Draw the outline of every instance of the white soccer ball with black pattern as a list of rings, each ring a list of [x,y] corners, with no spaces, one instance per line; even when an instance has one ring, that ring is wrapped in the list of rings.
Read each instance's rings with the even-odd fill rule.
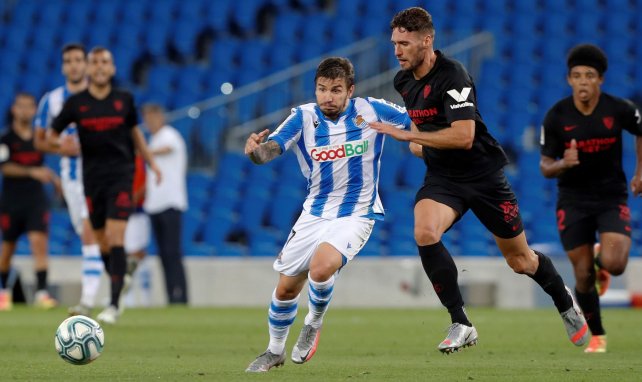
[[[101,355],[104,345],[104,332],[100,325],[94,320],[86,316],[78,315],[67,318],[61,323],[58,328],[55,335],[55,347],[58,354],[61,358],[70,363],[76,365],[84,365],[90,363]]]

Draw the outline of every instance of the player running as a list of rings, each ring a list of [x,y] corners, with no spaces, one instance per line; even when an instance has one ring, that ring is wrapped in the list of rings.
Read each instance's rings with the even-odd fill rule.
[[[575,291],[578,302],[586,317],[592,336],[585,353],[602,353],[607,351],[606,332],[602,325],[599,296],[606,291],[610,275],[621,275],[626,267],[631,246],[631,228],[626,177],[622,167],[622,131],[626,130],[636,136],[636,168],[630,185],[633,196],[639,196],[642,192],[642,117],[639,110],[629,101],[601,92],[601,87],[608,64],[607,58],[603,51],[594,45],[578,45],[570,51],[567,61],[568,73],[567,80],[572,89],[572,95],[557,102],[548,112],[542,125],[540,170],[545,177],[558,179],[557,221],[562,244],[574,268],[576,283]],[[599,243],[594,251],[596,231],[599,235]]]
[[[100,248],[93,234],[89,220],[82,179],[82,161],[79,150],[77,133],[75,125],[69,126],[62,135],[60,147],[56,148],[49,144],[46,135],[46,129],[50,127],[53,120],[61,110],[66,99],[73,94],[79,93],[87,88],[86,68],[87,60],[85,48],[79,44],[66,44],[62,50],[62,72],[65,77],[65,84],[45,94],[40,101],[36,118],[34,124],[36,128],[34,140],[34,146],[40,151],[61,155],[60,164],[60,173],[63,196],[76,234],[80,237],[82,257],[81,297],[78,305],[70,307],[68,311],[70,315],[82,315],[89,316],[94,305],[103,269],[103,263],[100,256]]]
[[[83,182],[90,221],[101,248],[101,256],[111,277],[111,304],[97,316],[97,320],[111,324],[116,323],[119,316],[119,299],[123,285],[126,268],[126,257],[124,249],[124,234],[129,216],[132,211],[132,190],[134,167],[134,150],[137,149],[160,179],[160,174],[153,159],[149,153],[142,133],[137,127],[137,114],[132,94],[125,91],[113,89],[111,83],[115,68],[111,51],[101,47],[94,47],[88,56],[88,66],[89,84],[87,90],[70,96],[48,131],[50,144],[57,148],[60,147],[59,134],[72,123],[76,124],[83,160]]]
[[[551,297],[564,323],[569,339],[576,345],[583,345],[587,337],[587,324],[573,297],[548,257],[528,247],[516,198],[503,172],[507,159],[501,147],[488,131],[477,108],[475,87],[472,79],[461,64],[433,48],[435,32],[431,15],[423,8],[413,7],[397,13],[391,23],[393,50],[402,70],[395,76],[394,87],[399,92],[418,131],[401,131],[383,123],[373,123],[371,128],[399,140],[411,142],[412,149],[423,157],[427,170],[424,184],[417,193],[415,207],[415,239],[423,267],[437,295],[450,314],[452,323],[447,336],[437,347],[441,352],[450,353],[477,342],[477,331],[467,316],[457,280],[458,272],[453,259],[441,240],[442,235],[470,209],[493,235],[499,249],[513,271],[531,277]]]
[[[267,163],[291,148],[296,154],[303,174],[308,181],[308,195],[303,205],[303,209],[273,267],[280,275],[268,310],[269,342],[268,349],[249,365],[246,372],[267,372],[270,368],[283,365],[286,357],[285,344],[289,330],[297,313],[299,293],[308,279],[309,310],[291,356],[292,361],[299,364],[309,361],[316,352],[323,319],[333,294],[336,273],[362,249],[371,233],[376,220],[382,220],[384,212],[378,194],[378,177],[384,137],[368,127],[371,122],[382,120],[401,128],[410,128],[411,121],[403,108],[383,100],[370,98],[351,98],[354,92],[354,68],[348,59],[335,57],[322,60],[317,69],[315,79],[316,102],[294,108],[291,115],[262,143],[269,133],[267,129],[248,138],[244,151],[255,164]]]

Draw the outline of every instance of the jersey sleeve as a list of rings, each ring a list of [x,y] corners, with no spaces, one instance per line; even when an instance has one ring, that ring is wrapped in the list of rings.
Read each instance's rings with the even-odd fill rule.
[[[49,94],[51,93],[46,93],[41,99],[39,103],[35,119],[34,120],[34,128],[41,128],[45,129],[49,126],[51,122],[49,114]]]
[[[629,100],[624,100],[626,106],[624,110],[623,121],[623,128],[628,131],[632,134],[638,136],[642,136],[642,116],[640,110],[634,103]]]
[[[449,123],[459,120],[476,120],[476,103],[474,87],[472,80],[468,74],[463,68],[455,67],[447,74],[446,79],[443,84],[444,91],[443,96],[444,107],[446,118]]]
[[[51,123],[51,127],[57,132],[60,133],[64,130],[72,123],[76,122],[76,116],[74,112],[73,102],[73,98],[69,98],[64,104],[61,111],[56,118],[55,117]]]
[[[556,159],[558,157],[563,144],[560,140],[556,131],[556,124],[553,111],[551,110],[546,115],[540,129],[540,151],[541,155]]]
[[[411,120],[405,108],[383,99],[369,98],[367,100],[372,106],[380,121],[391,124],[402,129],[409,130],[411,125]]]
[[[272,140],[278,143],[281,148],[281,152],[284,153],[289,147],[300,139],[303,126],[303,112],[300,107],[298,107],[293,109],[290,115],[273,133],[269,135],[268,140]]]

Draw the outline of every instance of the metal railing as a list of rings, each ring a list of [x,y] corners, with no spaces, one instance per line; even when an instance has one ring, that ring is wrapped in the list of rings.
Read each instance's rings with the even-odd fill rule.
[[[292,106],[313,101],[314,87],[314,75],[321,57],[317,57],[272,74],[253,83],[240,87],[226,95],[220,95],[168,113],[168,122],[176,124],[186,123],[194,127],[190,129],[192,148],[191,165],[198,167],[211,167],[215,164],[218,153],[229,150],[235,151],[242,150],[246,138],[251,132],[276,127],[289,113]],[[393,102],[402,102],[393,87],[393,79],[399,69],[387,36],[364,39],[344,48],[326,53],[323,57],[340,56],[349,58],[354,63],[357,80],[356,94],[388,99]],[[463,63],[474,78],[479,73],[483,60],[494,54],[494,40],[492,34],[484,32],[446,46],[441,50]]]

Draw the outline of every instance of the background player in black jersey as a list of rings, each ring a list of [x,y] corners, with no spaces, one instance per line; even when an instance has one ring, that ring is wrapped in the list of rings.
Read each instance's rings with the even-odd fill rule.
[[[626,130],[635,135],[637,159],[636,169],[630,184],[632,193],[638,197],[642,192],[642,118],[638,109],[631,102],[600,92],[607,66],[607,57],[598,46],[584,44],[572,48],[567,59],[568,72],[567,80],[572,89],[572,96],[560,100],[548,111],[542,127],[540,167],[543,175],[548,178],[558,177],[557,221],[562,243],[573,266],[576,280],[575,292],[580,306],[585,314],[592,336],[585,353],[606,352],[606,335],[601,321],[599,295],[605,292],[611,274],[618,275],[623,273],[627,264],[631,241],[630,213],[627,204],[627,182],[622,166],[622,131]],[[596,231],[601,244],[596,244]]]
[[[441,236],[470,208],[493,235],[500,250],[509,265],[516,273],[525,274],[534,279],[552,298],[564,322],[569,337],[575,345],[583,345],[587,336],[587,325],[570,292],[548,257],[529,248],[525,235],[516,198],[503,172],[507,159],[501,147],[489,133],[476,107],[475,88],[472,80],[462,65],[433,49],[434,29],[431,15],[422,8],[414,7],[399,12],[391,22],[394,51],[402,70],[395,76],[395,88],[401,94],[409,114],[416,126],[413,131],[395,131],[391,126],[379,123],[371,124],[373,128],[396,139],[421,145],[423,158],[428,168],[424,184],[417,194],[415,208],[415,238],[423,266],[440,300],[450,313],[452,322],[447,338],[437,346],[441,352],[449,353],[477,342],[477,332],[467,317],[457,280],[457,268],[450,254],[441,241]]]
[[[137,125],[138,119],[133,97],[129,92],[113,89],[111,82],[116,70],[111,52],[101,47],[96,47],[89,52],[87,72],[89,77],[89,84],[87,90],[72,95],[65,103],[60,113],[53,122],[49,134],[49,142],[55,146],[59,144],[59,134],[72,123],[76,123],[83,160],[83,180],[90,219],[95,235],[99,242],[105,266],[111,277],[111,304],[98,315],[97,319],[106,323],[115,323],[120,315],[119,300],[126,270],[126,258],[124,248],[124,234],[129,216],[133,207],[131,197],[134,168],[134,148],[138,149],[160,181],[160,172],[148,150],[143,136]]]
[[[42,153],[36,150],[33,145],[32,121],[36,113],[36,100],[31,94],[18,93],[11,108],[12,122],[8,130],[0,139],[0,164],[4,178],[0,203],[0,226],[2,230],[2,244],[0,252],[0,276],[2,288],[6,288],[12,257],[15,251],[18,238],[26,232],[34,259],[34,266],[36,274],[36,291],[33,305],[46,309],[54,307],[57,303],[49,294],[47,290],[48,249],[48,223],[49,211],[48,200],[43,184],[50,183],[58,184],[58,179],[52,171],[43,165],[44,158]],[[7,298],[7,305],[1,308],[11,309],[11,299]],[[4,291],[5,295],[10,295],[10,291]]]

